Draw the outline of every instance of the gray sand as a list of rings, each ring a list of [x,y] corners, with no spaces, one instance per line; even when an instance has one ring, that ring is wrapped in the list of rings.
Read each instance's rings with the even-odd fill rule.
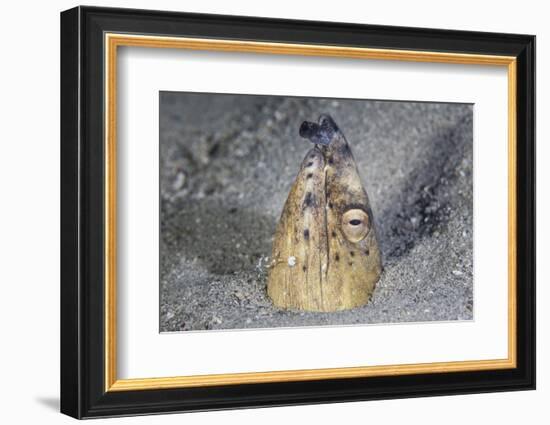
[[[167,331],[333,325],[423,321],[469,320],[473,318],[472,195],[472,105],[289,98],[284,97],[213,95],[163,92],[160,96],[160,132],[161,154],[160,331]],[[272,305],[266,293],[266,279],[273,234],[286,197],[310,143],[298,136],[298,129],[303,120],[315,121],[322,112],[330,114],[344,133],[351,147],[371,203],[384,260],[384,271],[370,303],[362,307],[335,313],[315,313],[279,310]]]

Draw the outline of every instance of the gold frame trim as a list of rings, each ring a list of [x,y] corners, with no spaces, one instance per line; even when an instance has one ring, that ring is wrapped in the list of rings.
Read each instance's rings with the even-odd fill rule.
[[[105,391],[125,391],[261,383],[399,375],[504,369],[515,368],[517,364],[516,341],[516,310],[517,306],[516,291],[517,214],[516,195],[516,92],[517,78],[515,57],[471,54],[348,47],[324,45],[295,44],[211,39],[169,37],[105,33],[105,40],[105,179],[105,376]],[[508,358],[502,359],[427,363],[335,368],[185,376],[130,379],[117,379],[116,364],[116,233],[116,146],[117,50],[119,46],[241,52],[271,54],[336,57],[361,59],[501,66],[507,67],[508,77]]]

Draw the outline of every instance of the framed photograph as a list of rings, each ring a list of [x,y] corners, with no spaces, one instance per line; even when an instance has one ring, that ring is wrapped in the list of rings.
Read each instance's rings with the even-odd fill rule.
[[[61,257],[61,412],[80,418],[533,389],[535,385],[535,36],[119,9],[79,7],[61,13]]]

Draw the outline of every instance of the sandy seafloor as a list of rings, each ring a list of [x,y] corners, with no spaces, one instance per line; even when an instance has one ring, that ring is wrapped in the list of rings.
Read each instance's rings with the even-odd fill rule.
[[[160,169],[161,214],[160,235],[160,332],[204,330],[464,320],[473,319],[473,294],[472,105],[227,95],[162,92],[160,96]],[[267,267],[274,231],[288,193],[303,158],[312,145],[297,134],[303,120],[316,121],[321,112],[330,114],[344,133],[350,145],[371,203],[383,256],[384,271],[369,304],[352,310],[330,313],[317,313],[281,310],[273,306],[266,294]]]

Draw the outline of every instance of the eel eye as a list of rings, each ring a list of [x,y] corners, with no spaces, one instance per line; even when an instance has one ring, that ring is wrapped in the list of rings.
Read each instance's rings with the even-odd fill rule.
[[[369,218],[366,212],[360,209],[352,209],[345,212],[342,217],[342,228],[343,232],[348,240],[352,242],[358,242],[365,238],[368,233],[370,229],[370,225]]]

